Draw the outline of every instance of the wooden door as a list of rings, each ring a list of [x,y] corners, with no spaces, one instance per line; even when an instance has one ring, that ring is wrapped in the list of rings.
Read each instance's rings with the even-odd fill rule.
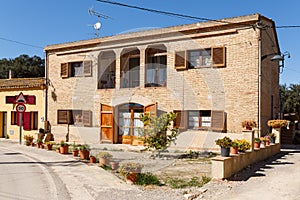
[[[101,108],[100,113],[100,134],[101,142],[104,143],[113,143],[114,139],[114,116],[113,107],[108,105],[102,104],[100,104]]]
[[[157,112],[157,103],[152,103],[154,104],[150,104],[144,107],[144,113],[146,114],[150,114],[152,116],[156,116]]]

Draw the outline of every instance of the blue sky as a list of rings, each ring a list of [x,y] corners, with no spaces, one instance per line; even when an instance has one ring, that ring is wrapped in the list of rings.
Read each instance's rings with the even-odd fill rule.
[[[195,23],[193,21],[151,13],[143,11],[101,3],[95,0],[53,0],[49,1],[37,0],[9,0],[1,1],[0,12],[0,21],[1,25],[0,34],[0,58],[14,58],[22,54],[44,56],[43,48],[47,45],[81,40],[94,38],[95,37],[92,25],[97,22],[97,17],[88,14],[88,9],[92,7],[96,11],[112,17],[114,19],[103,19],[100,32],[100,36],[114,35],[131,30],[150,27],[165,27],[184,24]],[[226,0],[211,0],[207,1],[197,0],[165,0],[161,1],[145,0],[114,0],[122,3],[183,14],[200,17],[214,19],[228,18],[256,13],[259,13],[274,20],[277,26],[288,25],[300,25],[300,16],[299,14],[300,0],[290,0],[286,2],[277,0],[254,0],[250,1]],[[300,28],[292,28],[288,29],[277,29],[278,36],[280,47],[282,52],[289,51],[291,55],[290,59],[286,58],[284,71],[280,76],[280,82],[288,84],[293,83],[300,84],[300,47],[300,41],[298,37],[300,34]],[[16,43],[6,40],[11,40],[32,45],[36,47]]]

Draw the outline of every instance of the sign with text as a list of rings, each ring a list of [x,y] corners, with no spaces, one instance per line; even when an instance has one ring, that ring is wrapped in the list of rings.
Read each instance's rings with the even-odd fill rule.
[[[26,111],[26,107],[25,104],[21,103],[18,103],[16,107],[16,111],[19,113],[24,113]]]

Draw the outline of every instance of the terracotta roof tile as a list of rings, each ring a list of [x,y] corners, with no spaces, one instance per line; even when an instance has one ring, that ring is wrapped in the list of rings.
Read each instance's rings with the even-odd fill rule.
[[[22,89],[39,88],[43,88],[46,86],[45,82],[45,78],[13,78],[11,79],[0,79],[0,92],[1,90],[12,89]]]

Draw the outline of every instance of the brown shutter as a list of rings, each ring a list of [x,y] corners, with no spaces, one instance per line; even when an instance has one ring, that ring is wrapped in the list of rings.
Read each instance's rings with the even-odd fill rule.
[[[11,111],[11,125],[17,125],[17,118],[16,120],[17,116],[17,112],[15,111]]]
[[[179,52],[175,52],[175,69],[187,69],[186,58],[186,52],[184,51],[177,51]]]
[[[100,104],[100,109],[101,107],[100,114],[100,134],[101,142],[108,142],[113,143],[114,141],[114,116],[113,107],[108,105],[102,104]]]
[[[67,63],[61,63],[61,77],[64,78],[68,78],[69,76],[69,64]]]
[[[92,127],[92,111],[88,110],[84,110],[82,111],[83,121],[83,126],[88,127]]]
[[[157,103],[153,103],[153,104],[148,105],[144,107],[144,112],[145,114],[149,114],[154,117],[157,115]]]
[[[187,111],[181,111],[175,110],[174,113],[176,114],[176,118],[174,122],[174,127],[180,129],[187,129]]]
[[[214,47],[216,48],[212,48],[212,55],[213,65],[216,67],[225,67],[226,59],[226,48],[224,47]]]
[[[58,110],[57,113],[57,123],[60,124],[70,124],[71,120],[71,114],[72,116],[71,110]]]
[[[88,61],[84,61],[83,64],[84,76],[88,77],[86,76],[92,76],[92,61],[90,60],[86,60]]]
[[[211,126],[212,130],[219,131],[225,131],[226,124],[225,123],[225,115],[224,111],[214,111],[213,109],[211,116],[212,116],[211,119]]]

